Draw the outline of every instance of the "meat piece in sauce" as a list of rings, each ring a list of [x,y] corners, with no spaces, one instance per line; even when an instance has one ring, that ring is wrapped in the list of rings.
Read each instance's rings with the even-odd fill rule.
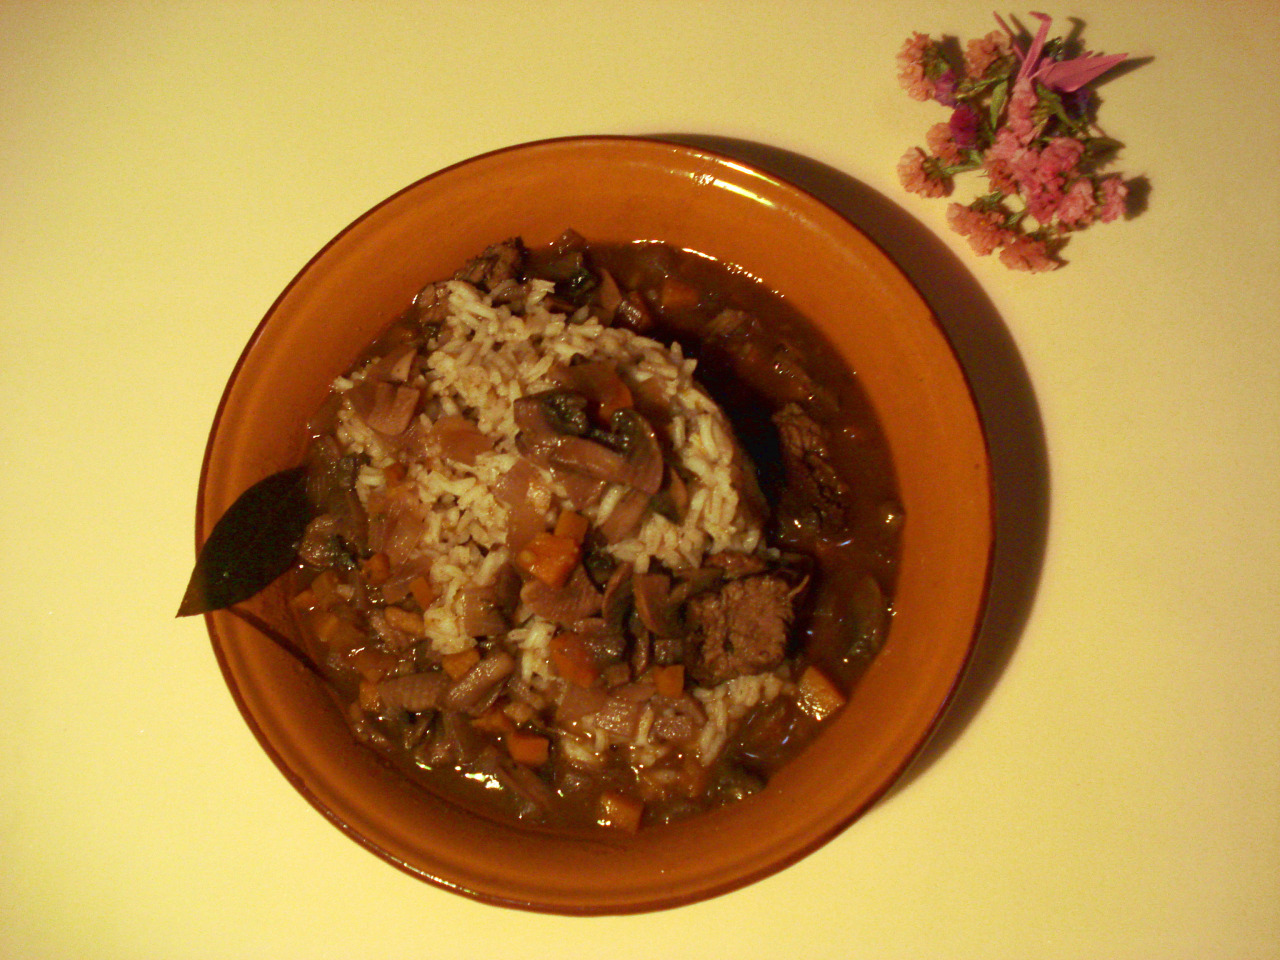
[[[513,238],[490,246],[479,256],[472,260],[455,275],[455,279],[462,280],[488,291],[506,281],[518,278],[525,260],[525,248],[520,238]]]
[[[788,403],[776,412],[772,418],[778,430],[786,478],[786,486],[778,511],[779,520],[792,522],[811,535],[840,533],[847,525],[849,488],[832,464],[828,437],[825,429],[796,404]]]
[[[785,657],[789,632],[793,617],[794,588],[779,575],[759,575],[728,581],[719,590],[697,594],[686,604],[685,615],[689,632],[686,641],[687,668],[699,683],[716,684],[741,676],[762,672],[778,666]]]

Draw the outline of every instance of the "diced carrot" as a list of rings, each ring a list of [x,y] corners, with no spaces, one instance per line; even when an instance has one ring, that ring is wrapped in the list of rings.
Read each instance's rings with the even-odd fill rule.
[[[555,536],[565,537],[580,545],[589,528],[589,522],[584,516],[571,510],[561,510],[557,520],[553,532]]]
[[[471,721],[473,727],[484,732],[500,735],[509,734],[515,730],[515,723],[499,708],[493,707]]]
[[[630,832],[637,832],[644,810],[644,805],[640,800],[610,791],[600,794],[597,813],[597,822],[602,825]]]
[[[386,553],[379,552],[362,561],[361,566],[369,582],[376,585],[384,582],[389,578],[391,567],[389,558]]]
[[[813,665],[808,665],[803,671],[798,681],[798,705],[806,712],[818,720],[822,720],[829,716],[845,704],[847,698],[820,669]]]
[[[537,711],[532,704],[524,700],[511,700],[502,707],[502,711],[514,724],[526,723],[534,719],[537,715]]]
[[[516,555],[515,562],[519,569],[550,587],[558,589],[565,584],[580,558],[580,549],[578,544],[570,538],[550,533],[543,532],[535,535]]]
[[[362,676],[366,682],[375,683],[381,681],[390,670],[398,663],[398,659],[392,654],[370,647],[365,647],[354,652],[350,657],[349,661],[354,669]]]
[[[326,611],[319,611],[314,616],[313,622],[316,637],[322,642],[340,652],[344,653],[356,648],[364,646],[368,640],[367,636],[351,621],[334,613]]]
[[[663,280],[659,295],[659,301],[660,309],[665,313],[675,311],[691,309],[697,306],[699,299],[699,291],[695,286],[670,276],[666,276]]]
[[[359,686],[358,701],[361,708],[367,712],[376,713],[381,707],[381,700],[378,689],[375,683],[366,680],[361,682]]]
[[[565,632],[554,637],[550,644],[550,657],[553,665],[560,676],[579,687],[591,687],[599,677],[599,668],[591,652],[581,637],[577,634]]]
[[[684,666],[680,664],[666,666],[657,666],[652,669],[651,677],[659,695],[666,697],[675,698],[682,694],[684,685]]]
[[[341,599],[337,592],[340,581],[337,574],[334,570],[330,569],[321,573],[311,582],[310,589],[316,597],[317,606],[322,607],[330,606]]]
[[[479,651],[475,647],[455,653],[444,655],[441,661],[442,669],[454,680],[458,680],[468,672],[480,659]]]
[[[417,576],[409,584],[410,593],[424,611],[438,598],[439,592],[433,583],[424,576]]]
[[[392,605],[384,608],[383,612],[387,625],[395,629],[416,637],[421,637],[425,635],[425,626],[421,614],[414,613],[397,606]]]
[[[513,760],[524,765],[536,767],[547,762],[549,755],[549,740],[545,737],[513,729],[505,735],[505,743],[508,751]]]

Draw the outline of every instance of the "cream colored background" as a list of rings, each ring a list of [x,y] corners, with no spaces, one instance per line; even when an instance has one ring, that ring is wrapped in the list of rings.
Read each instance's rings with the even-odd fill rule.
[[[993,25],[985,2],[617,2],[541,2],[0,4],[0,592],[0,956],[18,958],[612,957],[1049,958],[1260,958],[1280,956],[1280,453],[1279,209],[1278,3],[1101,1],[1047,11],[1084,17],[1091,46],[1153,59],[1104,87],[1103,121],[1126,145],[1121,169],[1151,178],[1150,209],[1133,221],[1091,229],[1071,243],[1069,268],[1033,278],[974,257],[945,227],[943,203],[904,195],[894,179],[895,160],[942,114],[897,90],[892,56],[910,30],[976,36]],[[298,796],[258,748],[224,687],[200,619],[173,619],[192,560],[195,490],[206,434],[224,382],[252,329],[293,274],[342,227],[385,196],[442,166],[497,147],[552,135],[679,132],[753,140],[806,156],[862,182],[955,250],[1006,325],[1036,392],[1048,450],[1051,501],[1043,577],[1017,648],[993,653],[933,762],[831,844],[774,878],[704,904],[636,918],[564,919],[498,910],[434,889],[382,863],[333,829]]]

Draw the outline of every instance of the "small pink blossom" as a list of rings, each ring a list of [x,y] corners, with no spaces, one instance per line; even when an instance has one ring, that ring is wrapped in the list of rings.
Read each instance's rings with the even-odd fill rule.
[[[1068,137],[1053,137],[1040,154],[1040,167],[1037,175],[1043,180],[1054,178],[1065,178],[1075,171],[1084,153],[1084,144],[1078,140]]]
[[[1019,236],[1014,239],[1000,251],[1000,260],[1005,266],[1011,269],[1035,273],[1051,271],[1061,265],[1048,252],[1045,241],[1028,236]]]
[[[935,95],[935,84],[926,76],[925,61],[926,54],[932,43],[929,36],[915,31],[910,39],[906,41],[897,56],[899,67],[898,77],[901,86],[911,98],[920,101],[927,101]]]
[[[1124,215],[1126,211],[1127,195],[1127,186],[1118,174],[1102,178],[1097,184],[1101,195],[1099,208],[1097,216],[1100,221],[1105,223],[1114,221]]]
[[[946,165],[953,165],[961,162],[963,158],[961,151],[953,138],[952,129],[949,123],[939,122],[929,129],[926,134],[926,143],[935,156]]]
[[[936,162],[931,164],[928,157],[918,148],[911,148],[903,156],[896,167],[900,181],[906,190],[931,199],[946,196],[950,193],[951,185],[950,181],[940,176],[936,170]]]
[[[986,256],[998,248],[1010,242],[1015,235],[1005,227],[1003,214],[996,210],[976,210],[954,202],[948,205],[947,219],[950,226],[959,234],[966,237],[972,249],[979,255]]]
[[[1033,120],[1032,113],[1039,101],[1032,81],[1028,79],[1020,79],[1015,83],[1007,107],[1007,126],[1016,137],[1019,143],[1025,145],[1033,139],[1037,131],[1038,124]]]
[[[1025,197],[1028,211],[1039,223],[1047,225],[1057,212],[1064,198],[1067,180],[1075,171],[1084,151],[1083,144],[1073,138],[1055,137],[1040,151],[1028,149],[1021,157],[1022,163],[1015,165],[1015,174]]]
[[[1009,195],[1018,193],[1018,182],[1015,167],[1021,165],[1028,150],[1008,127],[1002,127],[996,133],[992,146],[988,149],[983,158],[983,167],[991,183],[993,190]]]
[[[1056,214],[1059,221],[1067,227],[1078,229],[1089,225],[1094,219],[1095,199],[1093,182],[1088,177],[1080,177],[1073,182],[1066,192],[1057,208]]]
[[[1007,37],[999,31],[993,31],[984,37],[970,40],[966,46],[965,55],[966,68],[968,76],[975,79],[982,77],[994,63],[1011,52]]]

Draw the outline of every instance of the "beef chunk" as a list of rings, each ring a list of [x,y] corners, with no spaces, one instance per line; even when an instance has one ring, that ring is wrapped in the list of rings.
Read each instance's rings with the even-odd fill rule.
[[[810,534],[837,534],[847,528],[849,488],[832,465],[828,438],[825,430],[796,404],[790,402],[776,412],[772,418],[778,430],[786,478],[786,488],[777,512],[779,520],[792,522]]]
[[[779,576],[761,575],[728,581],[715,591],[698,594],[688,602],[685,613],[689,632],[686,642],[686,666],[694,679],[703,684],[717,684],[739,676],[757,673],[776,667],[784,658],[793,614],[794,588]]]
[[[518,277],[522,270],[525,258],[525,250],[520,238],[514,238],[503,242],[489,246],[480,256],[472,260],[455,275],[455,279],[462,280],[487,290],[491,290],[499,284]]]
[[[413,301],[413,318],[424,328],[436,327],[445,321],[449,312],[449,297],[448,282],[440,281],[428,285],[420,291]]]

